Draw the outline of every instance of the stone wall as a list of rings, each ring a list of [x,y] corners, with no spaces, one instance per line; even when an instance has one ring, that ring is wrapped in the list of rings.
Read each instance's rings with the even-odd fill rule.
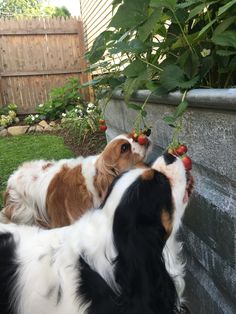
[[[184,253],[187,265],[186,286],[185,294],[190,308],[193,314],[236,314],[236,308],[236,169],[236,89],[222,90],[218,95],[211,91],[210,98],[206,97],[206,91],[194,91],[190,92],[188,98],[190,105],[184,117],[184,130],[182,134],[182,139],[188,146],[190,155],[193,161],[193,173],[195,177],[195,191],[186,212],[180,236],[184,243]],[[172,131],[162,120],[163,116],[174,111],[174,107],[179,101],[181,95],[173,93],[167,99],[154,96],[150,97],[151,102],[147,106],[148,115],[147,119],[153,127],[151,136],[154,144],[152,158],[156,158],[170,142]],[[117,93],[107,107],[106,118],[108,127],[107,136],[109,140],[122,132],[131,130],[136,113],[124,105],[121,94]],[[137,102],[143,102],[148,91],[141,91],[133,98]]]

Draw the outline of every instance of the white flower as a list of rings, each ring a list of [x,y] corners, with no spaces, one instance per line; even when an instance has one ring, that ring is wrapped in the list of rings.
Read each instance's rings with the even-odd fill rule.
[[[87,108],[86,112],[87,110],[87,113],[91,113],[93,110],[94,109]]]
[[[90,108],[94,108],[94,104],[92,103],[88,103],[87,107]]]
[[[206,56],[210,55],[211,51],[210,49],[205,49],[205,48],[200,52],[203,58],[208,57]]]
[[[34,115],[33,117],[32,115],[31,120],[34,121],[35,119]]]
[[[66,113],[62,113],[61,117],[62,115],[62,117],[66,117]]]
[[[39,106],[40,108],[44,106],[44,104],[39,104]]]
[[[37,114],[36,113],[35,118],[38,118],[40,116]]]
[[[74,112],[77,113],[78,111],[78,109],[75,109]]]

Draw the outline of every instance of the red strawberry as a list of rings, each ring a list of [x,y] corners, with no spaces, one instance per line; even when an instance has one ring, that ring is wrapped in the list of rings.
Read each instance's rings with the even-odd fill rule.
[[[147,137],[144,135],[142,134],[138,136],[138,142],[140,145],[144,145],[147,144]]]
[[[181,145],[175,149],[175,153],[180,156],[184,155],[187,151],[188,150],[186,145]]]
[[[186,155],[182,158],[182,160],[184,164],[185,169],[187,170],[191,170],[192,168],[192,161],[190,157]]]
[[[101,125],[100,124],[99,129],[104,132],[107,130],[107,126],[105,125]]]

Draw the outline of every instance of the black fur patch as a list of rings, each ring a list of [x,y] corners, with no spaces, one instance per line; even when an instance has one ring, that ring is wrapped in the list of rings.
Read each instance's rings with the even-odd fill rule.
[[[122,199],[115,213],[113,228],[114,240],[118,253],[116,264],[115,278],[121,287],[122,293],[122,300],[125,305],[126,313],[133,314],[147,314],[151,313],[166,314],[177,313],[176,305],[177,303],[177,293],[173,282],[165,267],[164,261],[162,255],[163,248],[165,244],[165,230],[161,223],[161,213],[164,208],[171,216],[173,210],[172,205],[171,188],[168,180],[165,176],[155,170],[153,180],[146,180],[138,179],[128,189]]]
[[[0,314],[13,314],[16,312],[12,308],[11,304],[12,300],[12,294],[11,296],[12,289],[15,285],[17,280],[17,272],[19,265],[16,260],[16,244],[13,237],[12,233],[0,233]]]
[[[80,279],[79,280],[78,292],[77,290],[78,295],[82,295],[84,298],[84,303],[92,301],[91,305],[89,308],[88,314],[111,314],[116,313],[118,300],[115,294],[112,290],[98,273],[92,270],[86,262],[81,257],[79,260]]]
[[[170,154],[167,152],[165,152],[163,156],[164,156],[165,163],[168,165],[173,163],[174,161],[175,163],[176,157],[174,155]]]
[[[86,303],[92,301],[88,310],[88,314],[170,314],[179,313],[176,308],[177,300],[177,295],[174,284],[170,276],[166,270],[162,254],[163,248],[165,244],[166,233],[164,228],[161,223],[161,213],[163,209],[169,212],[171,216],[173,210],[172,206],[171,189],[168,179],[162,174],[154,170],[154,177],[150,180],[144,180],[140,177],[128,188],[123,197],[115,212],[113,227],[114,243],[116,247],[118,254],[115,264],[115,278],[121,289],[121,295],[117,296],[98,273],[92,270],[81,257],[79,261],[80,276],[78,290],[78,295],[82,294]]]

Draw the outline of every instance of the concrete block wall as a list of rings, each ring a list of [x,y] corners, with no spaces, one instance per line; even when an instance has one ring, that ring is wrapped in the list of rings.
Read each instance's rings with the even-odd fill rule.
[[[236,308],[236,89],[222,91],[218,96],[211,92],[211,97],[206,97],[196,92],[190,92],[188,98],[190,105],[184,117],[184,126],[181,138],[188,145],[189,153],[193,161],[193,172],[195,179],[195,190],[184,217],[183,226],[179,235],[184,244],[184,253],[187,268],[185,293],[186,299],[193,314],[236,314]],[[151,158],[157,158],[171,141],[172,129],[163,122],[163,116],[174,111],[176,105],[179,101],[181,94],[170,94],[169,99],[152,96],[146,108],[148,112],[147,119],[152,126],[152,139],[154,146]],[[135,111],[127,108],[122,99],[122,95],[118,92],[108,105],[106,111],[106,118],[108,127],[107,134],[108,140],[125,131],[129,133],[136,115]],[[141,91],[132,99],[137,103],[142,103],[147,95],[147,91]]]

